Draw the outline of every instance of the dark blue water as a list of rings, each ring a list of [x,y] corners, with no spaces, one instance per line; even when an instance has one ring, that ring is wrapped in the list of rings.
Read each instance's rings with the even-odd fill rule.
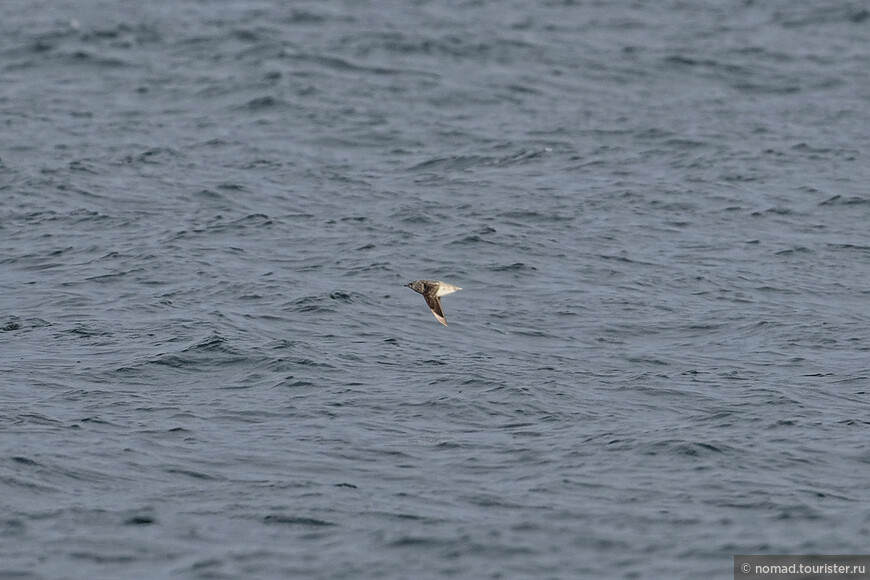
[[[64,0],[2,3],[0,22],[0,577],[21,579],[94,578],[730,578],[734,553],[865,553],[870,532],[870,66],[870,12],[863,2],[344,2]],[[447,329],[404,284],[419,278],[442,279],[465,289],[443,299]]]

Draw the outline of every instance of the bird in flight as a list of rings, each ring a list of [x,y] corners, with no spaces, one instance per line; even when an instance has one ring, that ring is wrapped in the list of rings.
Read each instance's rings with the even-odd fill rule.
[[[427,304],[438,321],[445,326],[447,326],[442,307],[440,297],[461,290],[462,288],[441,281],[431,280],[418,280],[404,285],[421,294],[422,294]]]

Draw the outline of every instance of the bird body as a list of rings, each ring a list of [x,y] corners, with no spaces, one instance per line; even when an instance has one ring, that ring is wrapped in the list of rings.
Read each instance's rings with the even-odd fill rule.
[[[440,297],[461,290],[462,288],[441,281],[433,280],[418,280],[404,285],[421,294],[422,294],[427,304],[438,321],[445,326],[447,326],[442,307]]]

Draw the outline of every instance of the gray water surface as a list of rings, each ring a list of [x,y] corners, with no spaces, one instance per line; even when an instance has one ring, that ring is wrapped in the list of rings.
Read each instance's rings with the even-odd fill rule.
[[[0,15],[0,578],[731,578],[734,553],[866,553],[870,531],[870,192],[870,13],[861,2],[394,2],[156,1],[4,2]],[[401,286],[418,278],[443,279],[464,289],[443,299],[449,327],[438,325],[420,296]]]

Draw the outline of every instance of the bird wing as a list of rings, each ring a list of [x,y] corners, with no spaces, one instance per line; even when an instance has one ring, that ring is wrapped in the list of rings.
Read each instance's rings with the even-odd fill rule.
[[[443,325],[447,326],[440,300],[434,293],[429,294],[424,294],[424,299],[438,321]]]

